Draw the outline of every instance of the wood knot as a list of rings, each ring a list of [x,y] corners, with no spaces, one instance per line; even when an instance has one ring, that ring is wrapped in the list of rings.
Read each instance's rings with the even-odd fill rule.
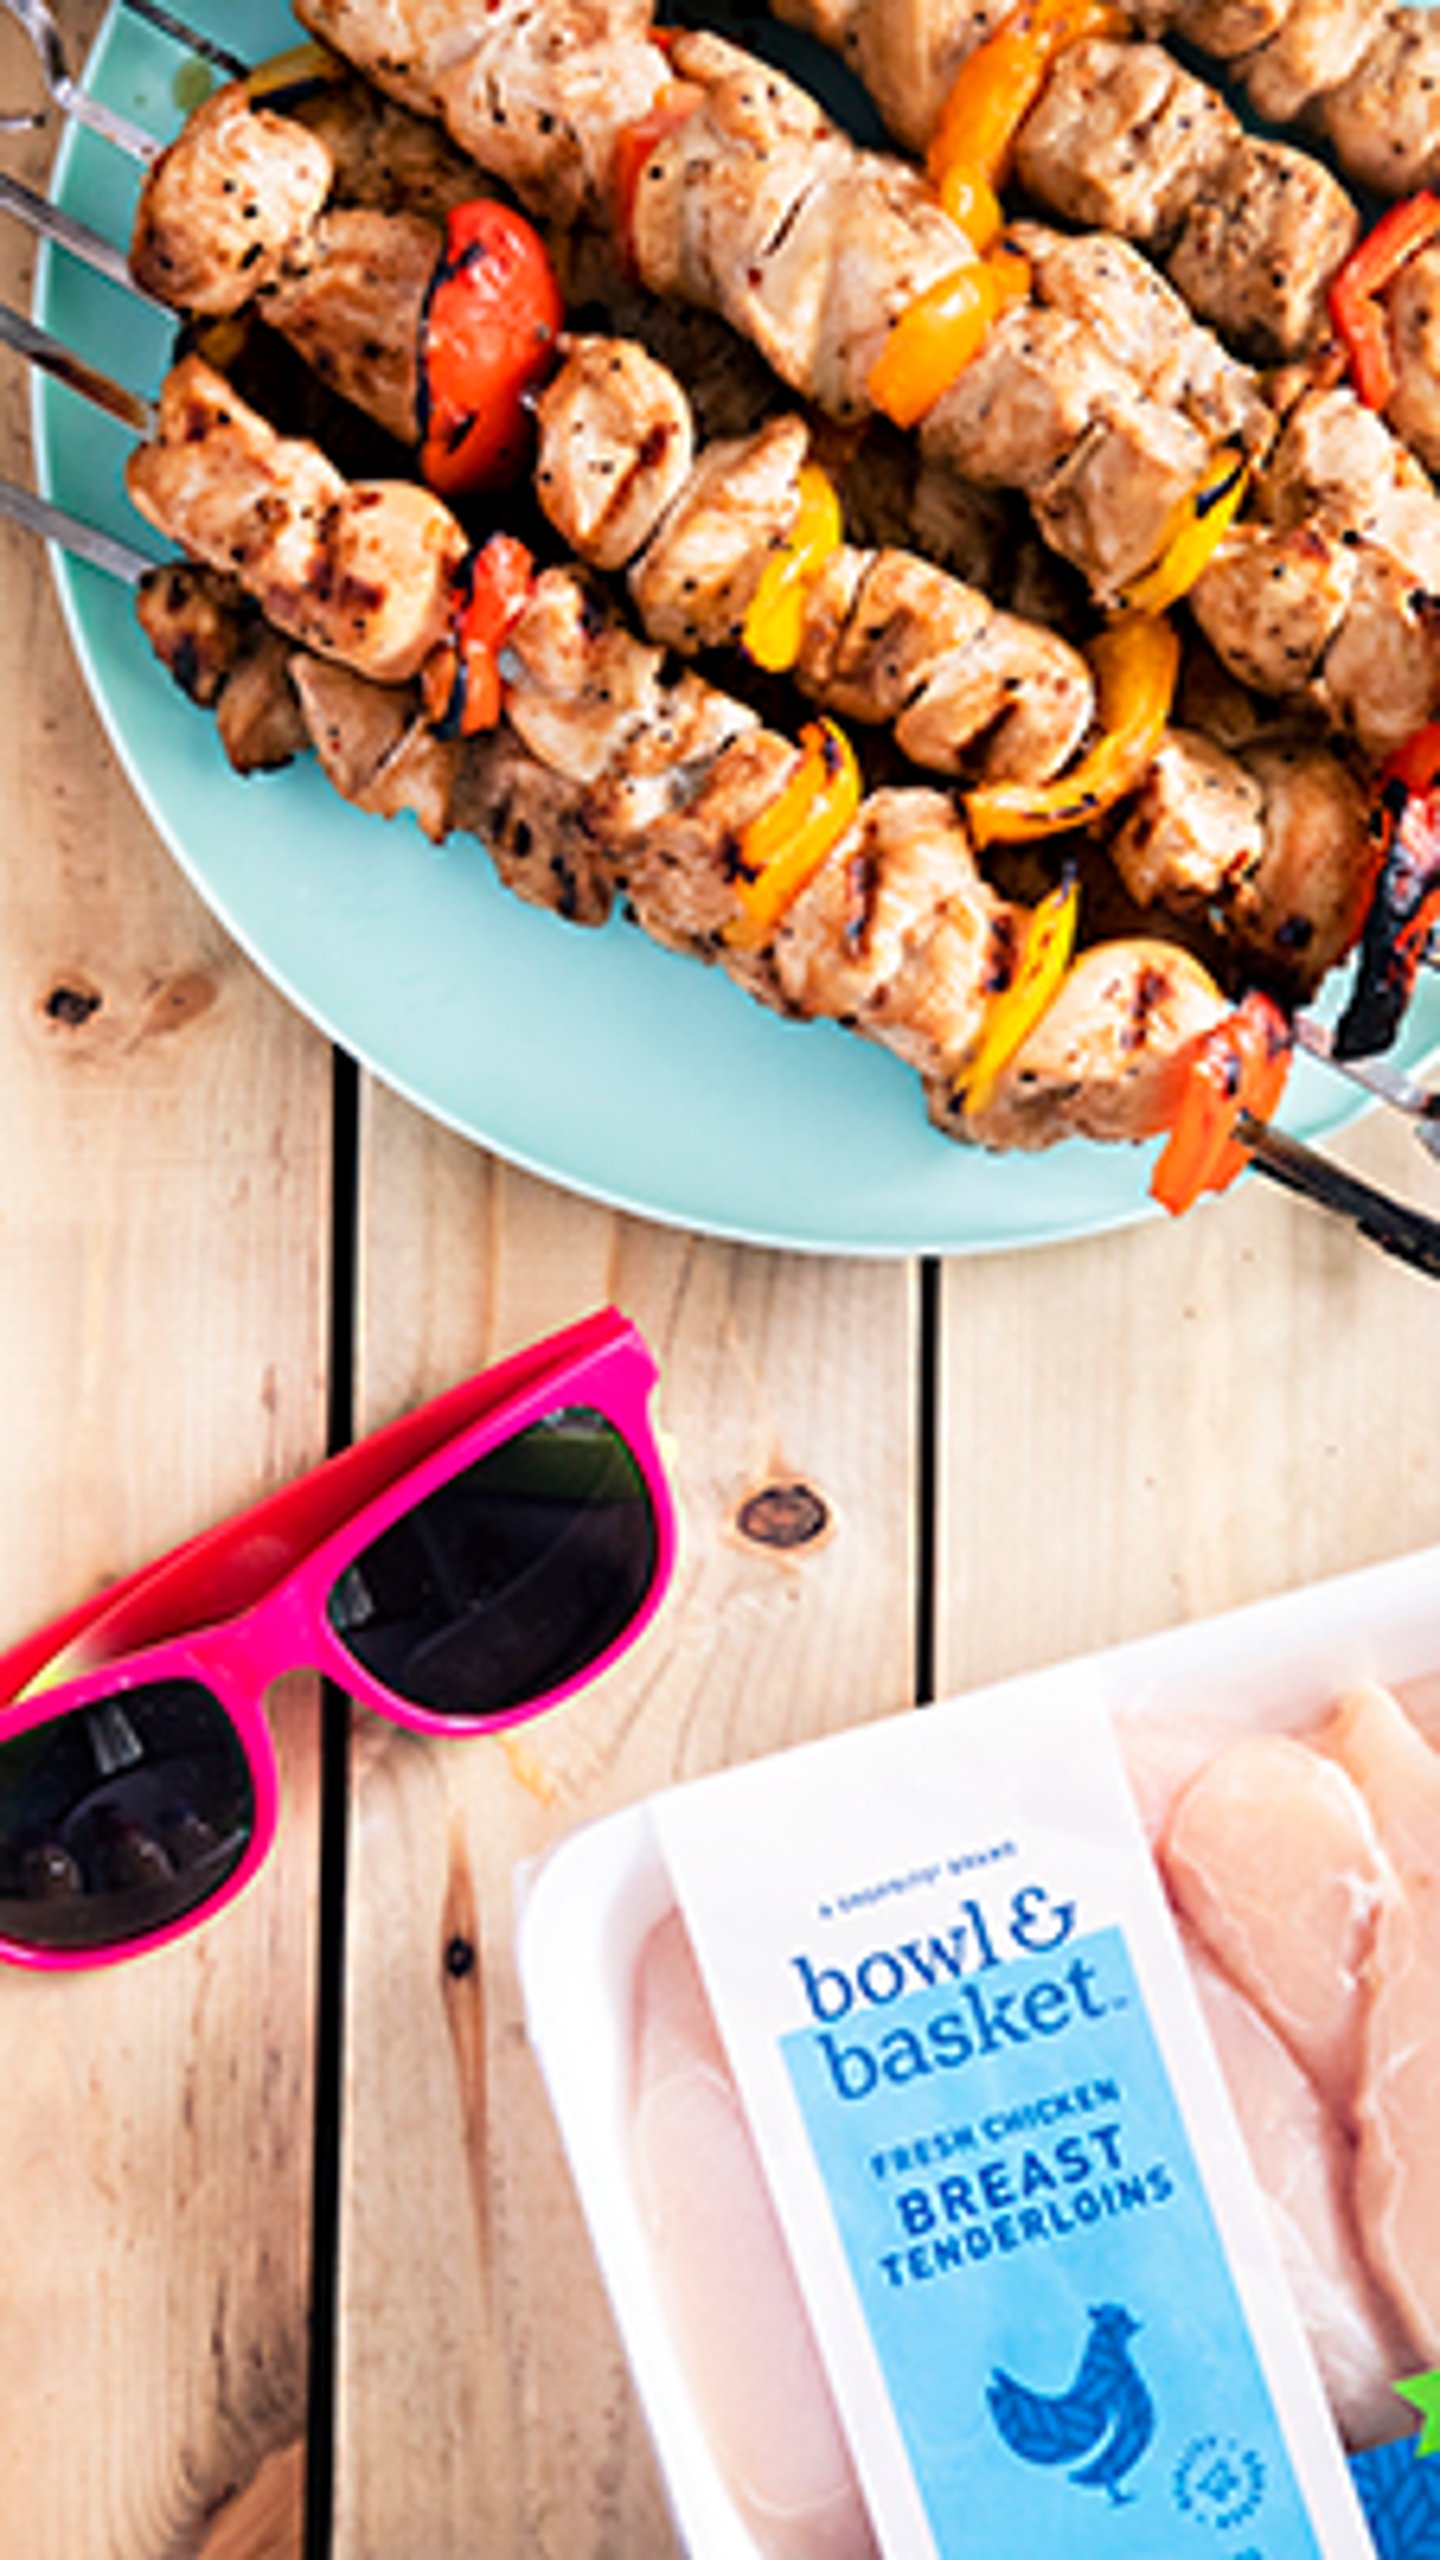
[[[799,1480],[770,1482],[743,1499],[734,1516],[735,1529],[742,1538],[768,1548],[790,1551],[814,1545],[824,1536],[832,1521],[828,1504],[814,1488]]]
[[[467,1936],[457,1933],[451,1936],[446,1945],[444,1959],[446,1973],[453,1980],[463,1980],[474,1970],[477,1960],[477,1952],[474,1942]]]
[[[42,1009],[47,1019],[69,1028],[80,1028],[102,1007],[104,999],[97,990],[62,983],[54,987],[44,1000]]]

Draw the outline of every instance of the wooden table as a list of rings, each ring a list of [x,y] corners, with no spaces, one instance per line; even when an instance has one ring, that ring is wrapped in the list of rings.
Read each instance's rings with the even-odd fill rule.
[[[663,2560],[675,2541],[522,2026],[511,1952],[516,1870],[577,1824],[675,1778],[1440,1537],[1440,1291],[1256,1182],[1186,1222],[994,1260],[863,1262],[742,1249],[632,1221],[538,1184],[442,1132],[352,1069],[254,972],[192,895],[135,807],[78,682],[39,550],[0,531],[0,1095],[0,1625],[11,1636],[312,1461],[347,1414],[360,1429],[606,1297],[626,1305],[658,1348],[684,1526],[679,1587],[633,1659],[523,1740],[429,1746],[358,1715],[350,1732],[300,1678],[273,1699],[287,1797],[277,1855],[241,1903],[178,1947],[97,1975],[0,1978],[0,2549],[41,2560],[273,2560],[332,2548],[337,2560]],[[1372,1118],[1337,1150],[1372,1176],[1440,1211],[1440,1179],[1404,1129]],[[797,1546],[769,1543],[757,1490],[800,1483],[819,1499],[826,1532]],[[24,384],[12,364],[0,376],[1,469],[25,473]],[[5,31],[0,97],[34,94],[20,44]],[[0,238],[8,299],[27,288],[24,244]],[[79,0],[61,14],[78,53],[98,9]],[[49,149],[43,136],[5,152],[34,181]]]

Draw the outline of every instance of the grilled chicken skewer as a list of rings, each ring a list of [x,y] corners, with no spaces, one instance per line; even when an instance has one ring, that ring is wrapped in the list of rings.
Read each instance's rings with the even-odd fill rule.
[[[1304,125],[1323,137],[1353,182],[1382,195],[1406,194],[1440,175],[1440,29],[1431,10],[1378,0],[1127,0],[1124,14],[1143,38],[1176,37],[1222,64],[1267,123]],[[773,0],[777,14],[843,52],[873,95],[892,130],[917,149],[929,141],[959,66],[1006,14],[1002,0],[834,0]]]
[[[793,414],[706,449],[693,465],[686,396],[669,370],[632,341],[587,336],[566,343],[558,370],[538,399],[537,497],[568,549],[596,568],[628,568],[630,590],[648,635],[687,654],[740,640],[767,569],[793,527],[811,431]],[[1207,918],[1263,972],[1295,994],[1308,994],[1357,939],[1375,869],[1363,794],[1346,764],[1317,740],[1267,735],[1232,752],[1179,730],[1162,747],[1109,848],[1136,903]],[[803,589],[792,677],[806,695],[848,721],[894,721],[897,743],[919,763],[949,774],[1057,771],[1087,718],[1074,651],[1001,612],[927,562],[889,548],[864,551],[840,542]]]
[[[434,838],[456,829],[481,835],[508,886],[581,922],[602,922],[616,893],[664,946],[718,963],[747,990],[783,1012],[841,1018],[896,1051],[920,1071],[937,1120],[950,1134],[985,1141],[986,1122],[963,1115],[958,1092],[989,1004],[1014,968],[1028,917],[981,879],[963,821],[946,795],[923,789],[880,790],[862,801],[825,861],[773,921],[754,929],[736,848],[796,774],[800,752],[747,708],[689,672],[667,683],[663,652],[633,637],[578,570],[543,571],[508,636],[505,727],[476,739],[440,739],[425,718],[416,687],[383,686],[291,645],[264,625],[237,584],[208,566],[168,563],[141,576],[138,611],[153,646],[201,702],[221,704],[222,735],[247,771],[312,743],[330,780],[360,807],[389,816],[408,806]],[[1149,972],[1146,1014],[1123,1041],[1124,1078],[1067,1099],[1063,1117],[1027,1143],[1046,1143],[1076,1128],[1106,1137],[1138,1136],[1164,1124],[1185,1039],[1225,1014],[1225,1001],[1200,965],[1178,948],[1151,942],[1123,965]],[[223,707],[252,666],[271,684],[281,667],[293,698],[290,720],[268,719],[263,753]]]
[[[563,499],[555,520],[571,547],[607,566],[616,550],[616,493],[624,491],[629,522],[643,508],[648,549],[633,584],[651,636],[690,650],[732,638],[772,546],[789,534],[812,435],[798,416],[776,420],[747,440],[726,442],[692,475],[690,409],[678,384],[640,350],[611,346],[572,358],[539,407],[552,462],[541,455],[538,493]],[[897,721],[903,751],[943,772],[1044,779],[1064,766],[1093,715],[1093,686],[1082,658],[1062,640],[1005,612],[937,567],[888,547],[872,558],[842,546],[809,599],[797,675],[814,699],[850,718]],[[295,164],[285,121],[230,89],[190,122],[180,147],[164,157],[141,203],[138,264],[169,284],[182,271],[192,299],[209,313],[230,311],[254,273],[279,271],[283,233],[275,225],[254,255],[253,199],[264,201],[267,156],[285,180]],[[418,336],[419,293],[378,291],[360,315],[342,277],[337,292],[322,251],[309,303],[320,324],[317,348],[327,378],[396,379]],[[1324,973],[1340,948],[1325,922],[1302,957],[1292,913],[1286,964],[1302,991]],[[1337,768],[1332,796],[1350,818],[1355,876],[1368,858],[1351,788]],[[167,519],[167,530],[216,559],[222,553],[185,515]],[[1244,857],[1254,871],[1280,846],[1280,831],[1257,829]],[[366,217],[376,249],[375,275],[394,284],[383,254],[387,217]],[[577,508],[575,495],[587,477],[572,448],[590,444],[589,499]],[[607,502],[601,519],[582,522],[598,481]],[[178,441],[173,390],[161,443]],[[175,219],[177,201],[198,213],[188,231]],[[599,398],[607,402],[607,425],[597,432]],[[277,185],[270,200],[295,202]],[[314,163],[301,153],[302,182]]]
[[[628,245],[649,288],[717,310],[764,352],[784,381],[839,417],[865,412],[876,358],[916,298],[976,256],[913,171],[849,144],[794,84],[713,36],[681,35],[663,51],[632,30],[629,41],[659,97],[663,75],[681,83],[685,112],[630,168]],[[1274,427],[1256,379],[1228,357],[1138,256],[1104,240],[1047,247],[1029,299],[999,317],[985,346],[927,411],[918,432],[926,456],[972,481],[1021,490],[1045,539],[1080,570],[1100,601],[1113,600],[1159,559],[1223,445],[1257,452]],[[1382,449],[1370,482],[1383,503],[1360,520],[1330,492],[1318,542],[1297,542],[1284,518],[1298,475],[1256,472],[1258,539],[1231,543],[1217,600],[1202,575],[1193,600],[1208,637],[1246,682],[1284,697],[1306,695],[1375,757],[1386,755],[1440,702],[1440,648],[1428,603],[1440,533],[1440,500],[1403,448],[1368,414],[1361,423]],[[504,9],[487,15],[483,37],[454,16],[397,5],[383,23],[375,0],[300,0],[305,23],[422,111],[442,115],[461,146],[503,171],[539,212],[555,209],[547,152],[527,149],[521,115],[495,130],[489,73],[510,21]],[[618,118],[587,136],[594,182],[609,184],[623,130]],[[584,52],[574,13],[557,1],[526,20]]]
[[[208,318],[228,316],[253,303],[335,389],[403,443],[419,440],[423,408],[419,357],[425,314],[445,244],[437,226],[408,212],[330,206],[325,145],[293,121],[255,104],[234,84],[216,93],[156,164],[143,190],[131,250],[131,272],[141,290]],[[924,704],[904,703],[900,744],[920,763],[954,773],[973,738],[986,739],[978,770],[999,778],[1046,779],[1067,763],[1093,713],[1093,684],[1082,659],[1065,641],[1012,614],[997,614],[978,591],[912,557],[896,565],[912,584],[922,584],[928,623],[945,625],[945,656],[967,667],[942,700],[929,683]],[[768,429],[763,451],[751,446],[748,484],[769,537],[784,540],[811,438],[802,420],[793,417]],[[678,387],[653,429],[661,441],[660,467],[646,476],[669,494],[689,408]],[[681,644],[679,616],[663,613],[657,597],[665,573],[657,568],[648,592],[650,612],[669,624],[656,634]],[[341,116],[332,101],[326,130],[335,133]],[[721,633],[693,633],[691,646],[719,639]]]
[[[216,93],[159,162],[143,192],[130,266],[139,288],[210,318],[232,315],[253,301],[327,383],[401,441],[415,443],[420,431],[419,351],[428,296],[444,250],[439,229],[408,213],[345,209],[327,214],[324,157],[304,131],[229,88]],[[1094,685],[1080,652],[1041,626],[992,607],[981,591],[912,554],[892,553],[884,561],[889,584],[904,580],[911,620],[924,624],[919,660],[913,645],[890,700],[821,672],[816,648],[808,651],[800,679],[818,702],[873,721],[898,717],[897,743],[920,764],[950,774],[968,768],[992,778],[1046,780],[1066,765],[1094,716]],[[623,488],[646,508],[652,533],[667,508],[677,516],[636,589],[651,634],[690,651],[739,637],[724,595],[679,597],[675,554],[688,526],[712,550],[719,518],[741,555],[727,584],[729,606],[744,611],[768,550],[784,542],[796,514],[813,433],[794,413],[707,456],[691,490],[695,435],[690,403],[672,375],[638,348],[611,341],[605,357],[612,396],[643,381],[646,425]],[[560,413],[555,399],[540,403],[554,442]],[[20,198],[13,208],[43,223],[43,208]],[[601,474],[617,468],[613,453],[595,457]],[[173,400],[161,437],[176,435]],[[611,488],[609,543],[613,548],[616,490]],[[575,468],[566,462],[564,486],[575,489]],[[67,245],[87,251],[72,229]]]
[[[604,617],[571,571],[546,573],[514,634],[518,726],[469,741],[439,739],[420,713],[413,687],[383,687],[289,645],[230,579],[192,563],[155,565],[0,483],[0,508],[138,585],[141,620],[157,652],[194,698],[215,711],[225,749],[240,772],[270,769],[313,746],[331,783],[362,810],[390,817],[408,808],[432,836],[478,831],[507,886],[580,922],[601,922],[620,888],[663,942],[736,965],[725,935],[736,911],[724,850],[783,743],[691,676],[656,692],[656,656]],[[873,793],[839,846],[789,910],[768,950],[751,949],[734,974],[783,1010],[838,1015],[919,1067],[940,1125],[955,1125],[953,1061],[970,1047],[992,977],[1013,950],[1016,914],[980,882],[952,807],[932,791]],[[1079,1129],[1099,1138],[1132,1138],[1165,1123],[1185,1042],[1224,1008],[1199,966],[1169,945],[1110,942],[1085,954],[968,1134],[987,1144],[1043,1145]],[[1344,1216],[1415,1269],[1440,1277],[1440,1228],[1260,1124],[1245,1133],[1258,1168]],[[685,756],[659,775],[648,724],[656,709]]]
[[[792,529],[812,433],[798,416],[777,417],[749,438],[724,440],[693,466],[694,426],[682,387],[656,359],[623,340],[581,340],[541,398],[537,493],[569,548],[604,568],[636,553],[631,586],[650,637],[688,652],[736,639],[767,562]],[[1091,720],[1094,693],[1084,661],[1066,642],[1006,612],[931,563],[889,547],[868,554],[840,544],[806,591],[795,675],[812,698],[848,719],[894,722],[902,751],[944,773],[1044,779],[1065,765]],[[1373,867],[1361,796],[1344,766],[1316,743],[1261,749],[1246,763],[1176,739],[1157,768],[1120,843],[1144,852],[1118,866],[1140,902],[1212,917],[1228,940],[1292,1000],[1309,993],[1358,935]],[[175,540],[218,565],[231,564],[262,595],[282,523],[273,492],[313,459],[283,446],[194,358],[162,394],[157,434],[131,465],[132,494]],[[331,582],[306,569],[271,611],[294,634],[364,667],[373,666],[329,607]],[[425,631],[431,648],[444,638],[437,611]],[[244,489],[236,482],[238,444],[246,450]],[[236,523],[262,527],[260,551]]]

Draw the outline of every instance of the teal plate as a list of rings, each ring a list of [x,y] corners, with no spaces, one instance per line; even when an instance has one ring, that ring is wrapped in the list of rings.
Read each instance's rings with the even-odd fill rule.
[[[992,1157],[948,1143],[928,1126],[915,1077],[890,1056],[830,1026],[786,1023],[745,998],[717,973],[663,952],[620,918],[596,933],[567,926],[504,892],[480,848],[463,839],[434,850],[409,820],[383,824],[341,804],[312,764],[241,782],[226,765],[209,722],[175,691],[154,663],[122,587],[61,556],[55,565],[64,611],[85,678],[135,791],[174,857],[237,942],[306,1016],[383,1081],[464,1136],[573,1191],[665,1223],[765,1245],[866,1255],[988,1252],[1095,1234],[1153,1214],[1146,1191],[1151,1151],[1072,1142],[1038,1156]],[[62,505],[154,550],[122,492],[125,433],[56,383],[38,382],[33,406],[40,485]],[[142,392],[158,385],[171,337],[166,321],[59,253],[41,258],[38,315],[72,346]],[[180,120],[194,61],[140,22],[112,13],[88,69],[94,91],[146,129],[163,136]],[[63,205],[112,238],[126,239],[139,173],[110,145],[76,128],[59,154],[56,191]],[[255,60],[294,40],[295,27],[279,0],[187,0],[187,21]],[[1349,1088],[1302,1060],[1286,1103],[1284,1125],[1318,1139],[1354,1115]],[[1403,1053],[1412,1060],[1440,1041],[1440,987],[1431,981],[1414,1009]]]

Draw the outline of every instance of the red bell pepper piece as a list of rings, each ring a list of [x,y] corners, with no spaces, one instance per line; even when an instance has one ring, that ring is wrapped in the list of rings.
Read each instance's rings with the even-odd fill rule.
[[[1396,388],[1386,314],[1379,298],[1404,265],[1440,228],[1440,198],[1426,190],[1392,206],[1358,244],[1332,282],[1328,296],[1331,319],[1345,349],[1357,394],[1367,407],[1383,411]]]
[[[1225,1019],[1193,1042],[1187,1075],[1167,1141],[1152,1173],[1151,1195],[1172,1214],[1183,1214],[1203,1193],[1226,1189],[1248,1161],[1248,1150],[1235,1132],[1242,1112],[1258,1120],[1269,1120],[1283,1094],[1292,1047],[1291,1029],[1282,1011],[1270,997],[1252,991]]]
[[[521,474],[528,460],[530,433],[528,399],[549,371],[564,314],[561,292],[543,241],[523,216],[501,203],[480,198],[453,209],[447,218],[444,251],[431,283],[422,315],[418,370],[422,477],[443,495],[459,498],[506,485]]]
[[[470,736],[498,724],[503,706],[499,656],[506,635],[530,595],[534,580],[534,560],[523,543],[499,532],[466,558],[455,583],[451,641],[435,653],[424,674],[427,717],[442,736]]]

